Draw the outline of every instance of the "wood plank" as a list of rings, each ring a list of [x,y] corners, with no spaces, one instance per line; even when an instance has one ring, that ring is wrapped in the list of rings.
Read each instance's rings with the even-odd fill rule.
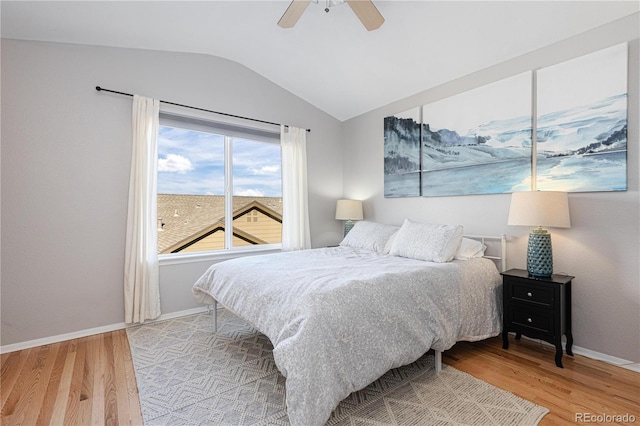
[[[26,354],[21,351],[17,351],[10,354],[2,359],[2,365],[0,371],[0,415],[4,415],[5,411],[5,405],[18,380],[27,361],[28,357]]]
[[[40,409],[44,400],[46,392],[61,344],[57,343],[58,344],[48,345],[50,349],[42,359],[43,363],[42,368],[40,368],[34,384],[30,389],[31,393],[30,397],[23,400],[26,405],[20,410],[24,412],[24,419],[23,424],[29,425],[36,424],[40,413]]]
[[[130,404],[129,414],[133,425],[139,425],[143,423],[143,418],[139,400],[139,396],[133,361],[128,339],[127,337],[126,330],[121,330],[121,339],[123,352],[122,353],[125,369],[125,375],[127,383],[127,394]]]
[[[106,381],[105,372],[106,368],[105,364],[106,360],[104,346],[104,334],[100,334],[92,343],[92,351],[94,355],[93,362],[93,388],[91,402],[91,424],[95,426],[103,425],[105,421],[105,391]]]
[[[47,424],[56,425],[61,425],[65,424],[65,417],[66,411],[71,395],[71,387],[74,373],[77,354],[76,347],[77,343],[75,340],[70,343],[64,359],[64,364],[59,384],[57,389],[55,395],[51,417]]]
[[[135,415],[134,411],[139,411],[138,395],[137,392],[132,396],[129,395],[129,384],[127,376],[127,370],[131,368],[131,359],[126,358],[125,353],[129,352],[129,348],[127,342],[126,332],[120,330],[113,333],[114,360],[115,378],[115,387],[117,391],[117,398],[118,420],[120,425],[134,425],[141,424],[141,419],[140,414]]]
[[[53,413],[54,406],[65,365],[68,351],[70,345],[69,341],[64,341],[59,343],[60,347],[47,385],[38,417],[37,423],[47,425],[53,424],[51,421],[51,417]]]
[[[104,396],[104,425],[116,426],[119,424],[118,420],[117,391],[115,383],[115,366],[114,357],[113,332],[109,332],[104,335],[105,363],[104,362],[105,387]]]
[[[79,425],[85,426],[91,424],[92,414],[92,401],[94,397],[93,393],[94,387],[94,366],[96,359],[95,341],[98,336],[88,336],[84,342],[85,348],[85,356],[81,386],[81,394],[79,404],[79,409],[77,421]]]
[[[71,379],[69,394],[65,412],[64,425],[79,425],[79,411],[82,394],[82,385],[84,374],[86,346],[86,339],[77,339],[75,342],[75,361]]]

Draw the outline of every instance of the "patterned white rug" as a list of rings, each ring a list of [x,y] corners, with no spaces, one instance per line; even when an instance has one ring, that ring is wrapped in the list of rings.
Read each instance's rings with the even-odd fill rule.
[[[275,367],[270,341],[242,320],[222,309],[218,315],[218,333],[213,333],[212,314],[205,313],[128,328],[127,332],[131,348],[145,425],[289,425],[285,403],[285,379]],[[548,410],[445,365],[441,374],[435,375],[433,355],[425,355],[413,364],[392,370],[364,389],[351,395],[339,404],[327,425],[536,425]]]

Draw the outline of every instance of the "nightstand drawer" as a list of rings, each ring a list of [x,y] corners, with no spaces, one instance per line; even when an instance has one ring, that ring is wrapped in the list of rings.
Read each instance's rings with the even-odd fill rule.
[[[546,306],[546,307],[553,306],[554,293],[554,289],[547,286],[541,286],[533,284],[529,281],[521,280],[513,280],[511,284],[511,299],[518,301],[533,303]]]
[[[527,310],[520,307],[513,306],[510,310],[509,316],[511,319],[511,323],[520,327],[524,327],[535,331],[539,333],[549,333],[553,334],[553,316],[549,313],[541,312],[533,310]]]

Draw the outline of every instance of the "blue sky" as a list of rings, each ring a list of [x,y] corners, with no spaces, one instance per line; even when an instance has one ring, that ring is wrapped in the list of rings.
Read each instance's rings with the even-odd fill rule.
[[[158,147],[158,193],[173,194],[224,195],[224,137],[197,131],[161,126],[159,130]],[[280,145],[269,143],[235,139],[233,143],[233,195],[282,197],[281,187]]]

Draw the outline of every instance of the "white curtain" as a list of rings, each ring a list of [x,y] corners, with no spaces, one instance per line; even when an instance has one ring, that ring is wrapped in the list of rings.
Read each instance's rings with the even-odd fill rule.
[[[310,237],[307,186],[306,130],[289,126],[281,126],[282,179],[283,197],[283,217],[282,240],[282,250],[287,251],[307,249],[311,247]]]
[[[158,275],[157,230],[157,142],[159,122],[159,100],[134,95],[132,108],[133,140],[129,189],[129,196],[125,256],[124,286],[125,304],[125,323],[141,323],[148,319],[153,319],[160,315],[160,303]]]

